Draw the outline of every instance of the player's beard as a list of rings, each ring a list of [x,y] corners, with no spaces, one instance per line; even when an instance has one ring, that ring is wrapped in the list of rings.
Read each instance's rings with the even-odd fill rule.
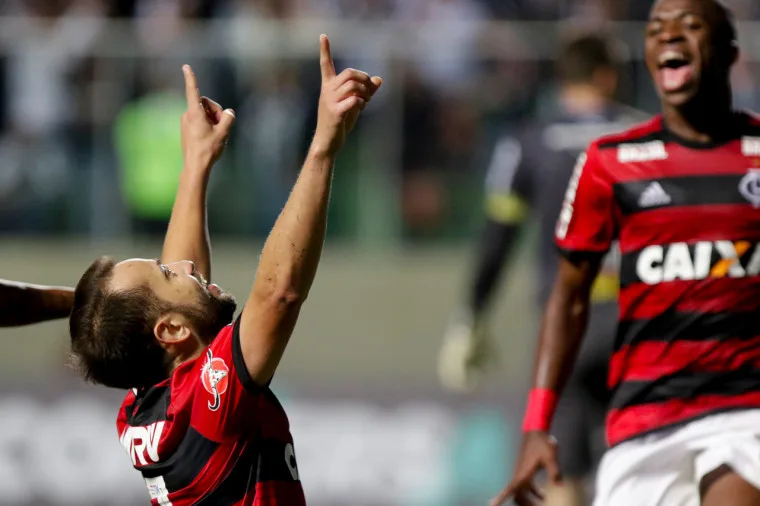
[[[199,306],[193,309],[188,316],[193,320],[200,335],[206,344],[211,343],[220,331],[227,325],[231,323],[237,307],[237,302],[233,295],[225,292],[217,296],[206,293],[201,296]]]

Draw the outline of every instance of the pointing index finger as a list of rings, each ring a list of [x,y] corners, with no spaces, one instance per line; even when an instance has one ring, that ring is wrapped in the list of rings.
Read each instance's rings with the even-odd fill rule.
[[[329,40],[326,35],[322,34],[320,37],[320,63],[322,78],[323,81],[335,77],[336,74],[333,59],[331,53]]]
[[[193,69],[188,65],[183,65],[183,71],[185,79],[186,94],[188,105],[188,110],[191,110],[196,107],[201,103],[201,99]]]

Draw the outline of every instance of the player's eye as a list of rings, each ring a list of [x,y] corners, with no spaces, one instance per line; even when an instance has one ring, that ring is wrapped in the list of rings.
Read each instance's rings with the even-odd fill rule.
[[[175,274],[165,266],[162,265],[161,268],[164,275],[166,279],[169,279]]]
[[[695,16],[686,16],[683,21],[685,27],[690,30],[698,30],[704,27],[702,20]]]
[[[646,35],[650,37],[652,37],[656,36],[660,34],[662,30],[662,24],[658,22],[654,22],[656,23],[651,23],[647,26],[646,31]]]

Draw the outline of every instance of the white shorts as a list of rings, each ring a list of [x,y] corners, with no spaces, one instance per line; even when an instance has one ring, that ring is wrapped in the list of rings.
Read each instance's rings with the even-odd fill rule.
[[[760,408],[721,413],[705,417],[670,430],[666,430],[623,443],[609,450],[603,457],[597,473],[595,506],[700,506],[699,485],[705,475],[725,464],[729,466],[746,481],[760,489]]]

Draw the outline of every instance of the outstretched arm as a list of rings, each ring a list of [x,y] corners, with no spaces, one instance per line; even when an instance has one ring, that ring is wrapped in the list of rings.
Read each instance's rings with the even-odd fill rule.
[[[475,271],[471,283],[468,304],[468,309],[476,320],[480,318],[492,299],[493,293],[501,277],[505,265],[508,264],[514,248],[520,227],[514,223],[502,223],[489,218],[482,233]]]
[[[496,143],[488,170],[486,181],[486,195],[485,208],[487,220],[481,238],[476,267],[471,283],[468,304],[469,312],[476,321],[488,307],[505,267],[511,259],[515,244],[523,225],[529,216],[533,203],[535,167],[526,155],[521,137],[505,136]]]
[[[0,280],[0,327],[18,326],[41,322],[55,319],[68,317],[73,304],[74,292],[72,288],[34,285],[4,280]]]
[[[271,379],[281,358],[295,325],[301,306],[308,294],[317,270],[325,234],[327,209],[335,157],[355,123],[361,111],[382,83],[381,79],[350,68],[336,76],[327,36],[320,37],[320,60],[322,83],[316,132],[304,164],[290,196],[263,248],[252,291],[243,311],[240,326],[241,349],[247,369],[255,382],[262,385]]]
[[[234,121],[234,112],[230,109],[224,110],[216,103],[205,97],[201,98],[191,66],[186,65],[182,68],[184,73],[188,108],[181,119],[182,143],[184,166],[180,176],[178,190],[164,244],[161,260],[164,264],[185,260],[193,261],[197,270],[206,280],[210,280],[210,244],[207,223],[206,203],[208,182],[212,166],[222,154],[227,136]]]

